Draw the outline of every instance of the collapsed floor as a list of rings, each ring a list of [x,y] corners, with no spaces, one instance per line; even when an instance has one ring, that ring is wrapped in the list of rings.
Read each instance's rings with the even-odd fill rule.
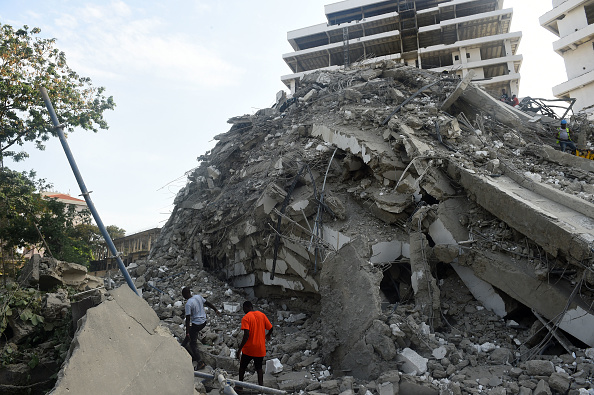
[[[352,377],[379,393],[384,379],[397,388],[400,371],[409,381],[451,393],[476,393],[488,387],[492,393],[542,393],[544,386],[560,393],[592,388],[592,352],[582,351],[594,346],[593,315],[594,162],[554,150],[554,133],[548,125],[495,100],[468,81],[381,61],[347,71],[319,72],[306,76],[292,100],[279,99],[276,108],[232,119],[230,132],[217,136],[214,150],[198,158],[201,162],[175,200],[175,208],[148,260],[133,271],[135,281],[161,318],[176,326],[181,318],[179,286],[192,283],[203,268],[242,293],[244,297],[266,299],[260,306],[282,327],[293,317],[298,316],[272,349],[291,370],[314,372],[317,384],[294,384],[294,390],[320,391],[329,365],[332,377]],[[236,333],[215,319],[209,339],[214,355],[224,355],[237,342]],[[592,143],[589,125],[579,125],[582,146]],[[216,294],[215,303],[227,300],[213,288],[200,286]]]

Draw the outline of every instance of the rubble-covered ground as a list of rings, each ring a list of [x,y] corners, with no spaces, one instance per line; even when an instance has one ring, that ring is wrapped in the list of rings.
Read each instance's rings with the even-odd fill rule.
[[[491,97],[476,86],[446,74],[437,74],[384,61],[345,70],[307,74],[290,100],[280,95],[276,107],[229,120],[232,126],[211,151],[199,157],[199,164],[175,199],[175,208],[148,259],[131,265],[128,270],[148,303],[179,340],[184,336],[182,287],[189,286],[225,312],[221,318],[209,311],[209,324],[201,333],[203,356],[210,368],[223,369],[237,379],[238,362],[233,356],[240,341],[241,302],[249,298],[276,325],[266,359],[278,359],[281,365],[265,375],[265,386],[302,394],[594,394],[594,321],[593,302],[594,162],[556,151],[553,127],[531,115],[522,114]],[[591,127],[576,118],[571,121],[581,148],[592,146]],[[212,382],[194,381],[200,393],[219,393]]]
[[[250,299],[274,321],[275,334],[266,359],[279,358],[283,372],[267,375],[266,385],[296,393],[391,393],[496,394],[594,393],[592,318],[594,199],[594,162],[556,151],[554,126],[498,102],[477,87],[449,75],[437,74],[389,62],[378,62],[347,70],[307,74],[292,99],[280,98],[275,108],[229,120],[232,126],[211,151],[199,157],[200,163],[176,198],[174,211],[148,258],[130,271],[147,301],[178,337],[182,335],[183,300],[180,291],[186,284],[218,306]],[[240,340],[240,312],[218,317],[212,315],[202,338],[209,365],[237,374],[237,364],[231,357]],[[581,148],[592,147],[591,126],[575,118],[571,121]]]

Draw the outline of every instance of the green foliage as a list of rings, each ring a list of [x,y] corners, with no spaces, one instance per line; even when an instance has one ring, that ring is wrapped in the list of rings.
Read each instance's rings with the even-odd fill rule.
[[[91,247],[86,244],[86,240],[80,238],[75,229],[75,223],[89,224],[90,220],[89,212],[77,212],[73,206],[62,203],[55,199],[46,199],[39,193],[35,191],[39,188],[47,188],[45,181],[34,180],[35,173],[19,173],[6,168],[0,168],[0,232],[1,248],[7,251],[20,247],[31,246],[43,246],[42,235],[53,256],[57,259],[75,263],[86,264],[92,259]]]
[[[126,231],[122,228],[120,228],[114,225],[109,225],[105,228],[112,239],[112,240],[115,239],[123,237],[126,235]]]
[[[35,353],[33,353],[33,355],[28,363],[28,365],[30,369],[34,369],[39,363],[39,358],[37,354]]]
[[[43,352],[45,357],[50,357],[60,363],[65,359],[70,345],[71,337],[70,333],[72,319],[71,310],[62,320],[47,322],[42,315],[42,303],[45,293],[30,288],[25,289],[13,284],[0,290],[0,335],[6,330],[9,315],[18,315],[21,320],[33,325],[34,331],[24,342],[17,347],[10,343],[6,343],[0,351],[0,365],[4,366],[15,363],[24,362],[32,369],[40,363],[39,344],[49,342],[54,346]],[[70,295],[76,292],[72,287],[64,287]]]
[[[52,136],[57,136],[56,130],[52,127],[48,112],[39,92],[39,87],[43,86],[47,89],[60,123],[67,125],[67,130],[71,132],[77,127],[96,132],[100,129],[107,129],[108,125],[103,117],[103,111],[114,109],[115,105],[112,97],[104,97],[104,87],[93,87],[89,78],[80,76],[67,65],[65,53],[55,47],[55,39],[43,39],[37,36],[40,32],[39,28],[29,29],[28,25],[15,31],[12,26],[0,24],[0,162],[3,157],[12,157],[16,162],[25,158],[29,155],[23,151],[18,152],[14,150],[16,146],[21,146],[26,142],[34,142],[38,149],[44,149],[44,143]]]
[[[45,320],[41,314],[41,308],[42,296],[40,292],[32,288],[24,289],[16,285],[9,285],[0,295],[0,335],[2,335],[8,326],[9,317],[17,314],[22,321],[28,322],[34,326],[41,326]]]

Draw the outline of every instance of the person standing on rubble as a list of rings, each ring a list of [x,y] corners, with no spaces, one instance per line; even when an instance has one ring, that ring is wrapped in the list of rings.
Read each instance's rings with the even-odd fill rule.
[[[257,373],[259,386],[263,386],[263,359],[266,354],[266,349],[265,340],[270,340],[273,331],[273,327],[265,314],[259,311],[254,311],[253,304],[249,301],[243,302],[243,310],[245,314],[241,321],[241,328],[243,331],[243,337],[237,352],[237,357],[240,361],[239,374],[239,380],[243,381],[246,369],[251,360],[254,359],[254,367]]]
[[[204,368],[205,364],[202,360],[197,346],[198,334],[206,325],[207,321],[204,306],[206,306],[214,310],[218,316],[222,313],[212,304],[205,299],[200,294],[193,295],[189,287],[184,287],[182,290],[182,295],[187,301],[185,307],[185,313],[186,319],[185,321],[186,335],[181,347],[186,347],[189,341],[189,350],[192,357],[192,361],[196,361],[197,363],[195,370],[199,370]]]
[[[568,127],[567,122],[564,118],[559,125],[557,136],[557,143],[560,144],[560,148],[562,152],[566,152],[565,151],[568,146],[571,150],[576,151],[577,147],[571,139],[569,125]]]

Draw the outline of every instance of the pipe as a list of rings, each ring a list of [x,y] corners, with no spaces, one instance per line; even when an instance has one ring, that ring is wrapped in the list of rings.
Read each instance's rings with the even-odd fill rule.
[[[221,384],[223,385],[227,385],[231,384],[245,388],[270,394],[285,395],[288,393],[283,390],[275,389],[254,384],[240,381],[231,379],[225,379],[223,375],[219,373],[218,378],[219,382],[221,381],[221,377],[225,380],[227,384]],[[216,377],[212,374],[204,373],[199,371],[195,371],[193,376],[208,379],[213,379]]]
[[[90,197],[90,194],[87,189],[65,137],[61,125],[60,125],[47,91],[44,87],[40,87],[39,89],[49,113],[53,124],[57,132],[61,143],[71,167],[87,205],[112,254],[116,259],[120,270],[125,278],[129,287],[138,295],[138,292],[117,251],[114,244],[103,223]]]

